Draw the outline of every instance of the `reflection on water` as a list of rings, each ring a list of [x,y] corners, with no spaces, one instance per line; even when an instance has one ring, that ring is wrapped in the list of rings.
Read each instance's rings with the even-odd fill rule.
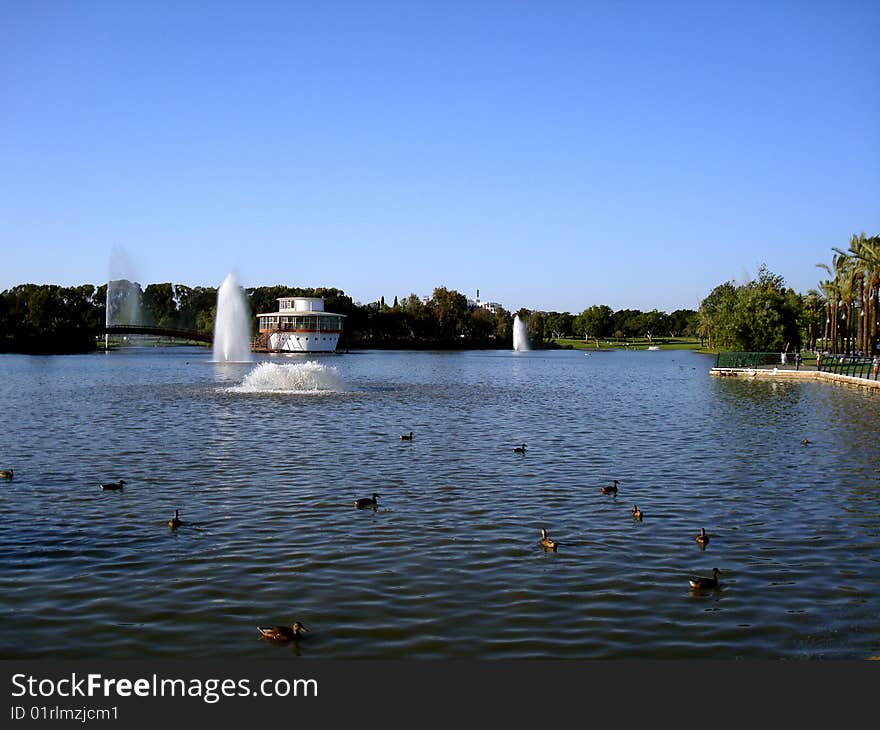
[[[245,657],[288,660],[296,651],[260,642],[255,626],[303,621],[312,631],[296,650],[304,657],[658,658],[863,657],[880,653],[880,467],[875,435],[880,397],[828,384],[711,379],[708,358],[682,352],[581,353],[575,352],[365,353],[317,358],[265,358],[270,365],[213,366],[204,350],[180,348],[52,358],[0,356],[0,468],[15,468],[15,480],[0,483],[0,600],[2,657]],[[722,570],[719,590],[691,591],[688,576],[709,575],[714,566]],[[378,510],[355,510],[354,498],[380,493]],[[559,542],[558,552],[544,552],[539,545],[542,526]],[[123,478],[123,492],[102,492],[97,483]],[[621,481],[617,497],[599,492],[613,477]],[[693,539],[701,526],[712,536],[704,550]],[[171,531],[166,523],[177,508],[185,524]],[[641,523],[631,517],[633,503],[646,513]],[[514,455],[511,447],[526,442],[528,452]]]

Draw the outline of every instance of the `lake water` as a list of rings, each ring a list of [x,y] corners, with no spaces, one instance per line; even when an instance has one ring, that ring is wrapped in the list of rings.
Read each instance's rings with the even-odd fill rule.
[[[213,365],[207,349],[130,349],[103,354],[57,357],[0,356],[0,469],[15,468],[14,481],[0,481],[0,656],[7,658],[319,657],[324,658],[861,658],[880,653],[880,396],[860,389],[815,382],[768,382],[709,377],[710,358],[687,352],[367,352],[311,358],[271,358],[244,365]],[[304,642],[278,647],[259,640],[256,625],[290,623],[297,618],[312,630]],[[722,571],[718,590],[690,591],[689,575],[709,575],[714,566]],[[379,509],[356,510],[354,499],[379,492]],[[560,543],[556,554],[539,548],[541,526]],[[123,478],[123,492],[103,492],[98,483]],[[166,525],[176,507],[186,523],[175,532]],[[599,492],[613,477],[621,481],[616,498]],[[712,537],[705,551],[693,539],[702,526]],[[641,523],[629,514],[635,503],[645,512]],[[524,441],[524,456],[511,450]]]

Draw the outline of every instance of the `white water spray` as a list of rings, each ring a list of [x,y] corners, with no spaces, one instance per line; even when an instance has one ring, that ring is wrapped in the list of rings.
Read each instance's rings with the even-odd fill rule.
[[[280,364],[265,362],[259,364],[245,376],[241,384],[228,389],[232,392],[243,393],[315,393],[338,392],[342,390],[340,377],[336,368],[313,361],[307,361],[302,363]]]
[[[115,325],[142,325],[142,291],[140,285],[134,280],[137,278],[133,264],[122,246],[117,244],[112,249],[109,263],[105,305],[105,325],[109,327]],[[109,335],[105,334],[105,353],[109,348]]]
[[[514,317],[513,328],[513,349],[516,351],[528,351],[531,349],[526,322],[520,319],[518,314]]]
[[[214,329],[213,358],[214,362],[248,362],[252,360],[250,344],[250,312],[244,293],[233,273],[229,273],[218,290],[217,307]]]

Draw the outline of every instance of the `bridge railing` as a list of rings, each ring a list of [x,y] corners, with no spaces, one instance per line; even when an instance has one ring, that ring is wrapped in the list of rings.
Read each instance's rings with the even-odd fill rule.
[[[213,336],[209,334],[205,334],[194,330],[190,330],[144,325],[132,325],[116,324],[105,326],[102,330],[102,334],[119,334],[152,335],[159,337],[169,337],[201,342],[209,343],[213,341]]]

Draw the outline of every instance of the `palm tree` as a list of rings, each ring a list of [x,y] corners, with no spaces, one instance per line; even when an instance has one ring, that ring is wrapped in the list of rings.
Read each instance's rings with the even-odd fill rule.
[[[827,309],[827,305],[826,300],[820,292],[812,288],[803,299],[804,307],[804,313],[806,321],[807,339],[806,343],[807,349],[814,350],[817,348],[817,343],[819,332],[819,317],[823,309]]]
[[[865,300],[865,280],[866,268],[862,257],[867,240],[863,231],[860,235],[853,234],[850,239],[848,251],[843,251],[838,248],[832,249],[846,260],[844,275],[849,286],[849,304],[850,320],[849,324],[850,344],[854,334],[857,342],[854,348],[864,352],[867,348],[867,326]],[[853,322],[855,308],[858,308],[859,314],[857,321]]]
[[[865,314],[864,319],[864,349],[871,354],[875,353],[880,330],[878,330],[878,314],[880,314],[880,236],[874,236],[867,239],[863,232],[858,238],[858,243],[854,255],[863,267],[863,283],[867,281],[867,290],[864,297]],[[851,238],[851,249],[854,243]]]
[[[826,296],[828,305],[827,311],[826,342],[830,337],[832,353],[838,353],[838,328],[839,312],[844,300],[843,292],[844,280],[843,273],[845,269],[846,255],[833,255],[831,267],[823,263],[815,264],[826,271],[833,279],[820,283],[820,288]]]

